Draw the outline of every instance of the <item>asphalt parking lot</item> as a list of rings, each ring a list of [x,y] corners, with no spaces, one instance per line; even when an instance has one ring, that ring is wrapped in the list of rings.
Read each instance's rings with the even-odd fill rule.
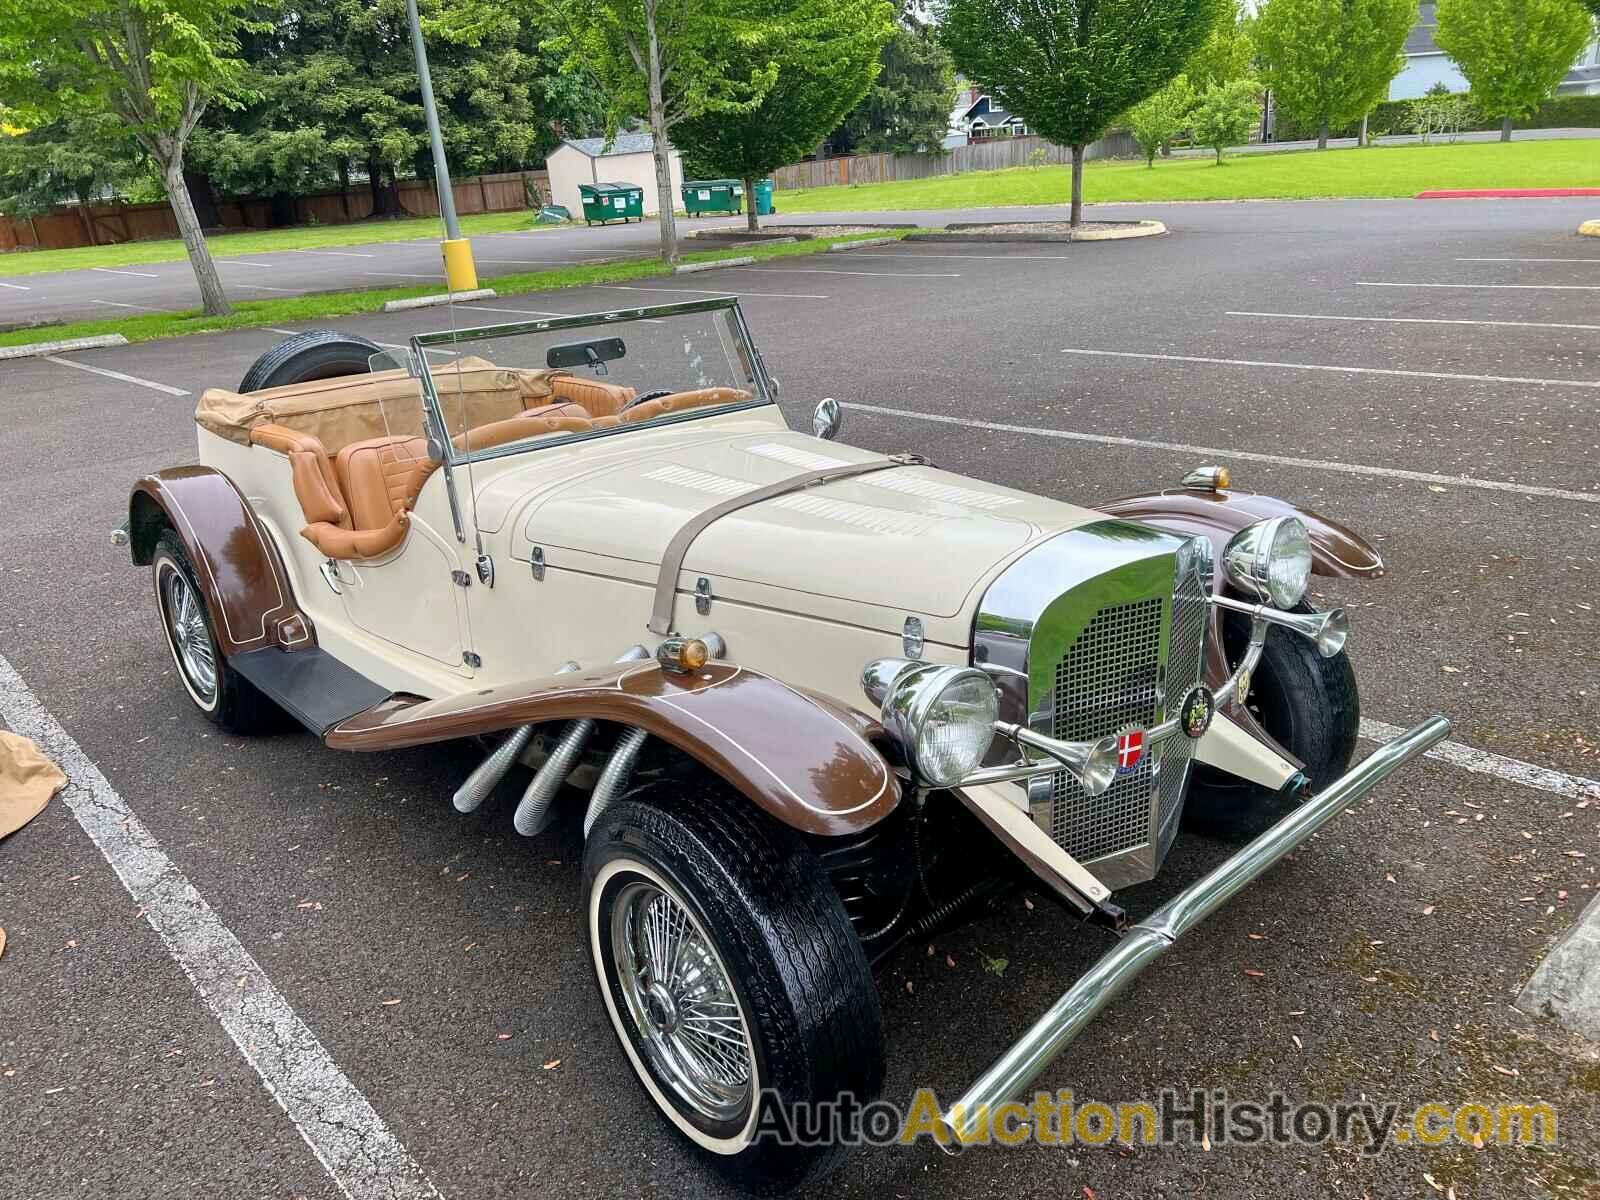
[[[1315,582],[1320,601],[1348,606],[1368,733],[1378,740],[1439,710],[1455,721],[1451,758],[1423,761],[1343,817],[1156,965],[1039,1082],[1112,1102],[1195,1088],[1323,1101],[1550,1102],[1561,1114],[1557,1148],[1147,1148],[864,1151],[825,1190],[831,1196],[1255,1197],[1588,1196],[1600,1195],[1600,1058],[1510,1006],[1535,964],[1600,887],[1600,615],[1600,243],[1572,236],[1592,202],[1395,202],[1148,206],[1173,236],[1112,245],[910,244],[472,305],[474,323],[736,292],[799,428],[824,394],[846,402],[845,440],[1081,503],[1170,485],[1199,462],[1228,462],[1240,487],[1294,498],[1379,540],[1391,573],[1378,582]],[[160,638],[146,577],[106,541],[137,475],[194,458],[192,401],[206,385],[232,386],[281,331],[248,330],[0,365],[0,712],[13,726],[55,721],[104,780],[78,816],[62,801],[0,845],[0,1113],[0,1177],[15,1196],[665,1196],[722,1194],[659,1122],[613,1042],[580,938],[576,823],[529,842],[515,836],[504,808],[460,817],[448,797],[478,755],[450,746],[376,756],[341,755],[295,733],[246,741],[220,736],[188,705]],[[880,979],[890,1041],[888,1096],[957,1091],[1105,949],[1105,936],[1019,898],[1002,912],[891,960]],[[196,949],[159,938],[81,823],[99,818],[133,830],[195,920],[210,967],[192,982],[177,963]],[[233,990],[289,1015],[285,1045],[236,1044],[218,1017]],[[1183,839],[1159,880],[1124,897],[1142,915],[1226,852],[1220,844]],[[466,317],[428,310],[338,322],[388,344]],[[293,1085],[270,1095],[254,1063]]]

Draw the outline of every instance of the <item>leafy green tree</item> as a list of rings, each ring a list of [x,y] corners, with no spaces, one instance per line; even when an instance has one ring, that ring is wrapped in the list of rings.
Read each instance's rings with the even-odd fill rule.
[[[1595,31],[1592,17],[1577,0],[1438,0],[1436,42],[1458,65],[1470,84],[1473,102],[1485,116],[1501,118],[1501,141],[1511,141],[1513,120],[1529,116],[1553,93]]]
[[[1147,161],[1147,166],[1153,168],[1155,158],[1170,141],[1188,128],[1190,112],[1196,98],[1186,75],[1180,74],[1158,92],[1130,109],[1125,118]]]
[[[1251,32],[1251,17],[1242,0],[1237,0],[1231,17],[1225,16],[1219,20],[1205,41],[1187,63],[1183,71],[1195,92],[1199,93],[1214,84],[1224,84],[1251,76],[1255,55],[1255,47]]]
[[[734,115],[754,110],[777,80],[778,14],[760,0],[532,0],[536,10],[559,28],[560,33],[546,44],[565,53],[567,70],[587,73],[607,100],[607,130],[615,133],[627,120],[644,117],[652,137],[658,196],[661,256],[669,264],[679,260],[671,178],[669,134],[679,123],[704,115]]]
[[[941,152],[956,88],[955,68],[948,50],[940,43],[936,31],[907,8],[896,22],[892,35],[880,50],[881,70],[832,138],[836,145],[868,153],[894,153]]]
[[[1264,70],[1266,84],[1273,90],[1278,107],[1297,122],[1318,127],[1318,149],[1325,149],[1331,128],[1358,121],[1386,96],[1389,85],[1404,63],[1402,47],[1417,18],[1417,0],[1264,0],[1252,31]]]
[[[109,112],[69,112],[50,124],[12,133],[0,130],[0,211],[15,216],[33,216],[69,202],[90,202],[107,194],[124,192],[139,183],[149,170],[148,162],[120,118]]]
[[[1224,15],[1233,9],[1228,0],[1031,0],[945,0],[941,36],[959,68],[1046,139],[1072,148],[1071,223],[1081,224],[1084,150],[1121,114],[1152,95],[1174,78]]]
[[[756,180],[811,151],[867,91],[879,69],[879,51],[893,33],[892,6],[885,0],[801,0],[783,22],[782,34],[755,51],[741,70],[761,69],[764,60],[777,63],[777,80],[756,107],[746,112],[704,114],[679,123],[673,141],[687,156],[711,165],[716,172],[740,178],[744,183],[748,229],[759,229],[754,190]]]
[[[117,116],[159,170],[208,315],[231,312],[183,177],[187,140],[209,104],[234,104],[245,69],[237,55],[240,35],[252,25],[250,0],[0,0],[0,100],[23,126],[42,126],[108,113]]]
[[[1199,97],[1190,115],[1195,142],[1215,149],[1217,165],[1221,166],[1226,147],[1245,144],[1260,117],[1260,85],[1252,79],[1241,79],[1226,83],[1210,85]]]

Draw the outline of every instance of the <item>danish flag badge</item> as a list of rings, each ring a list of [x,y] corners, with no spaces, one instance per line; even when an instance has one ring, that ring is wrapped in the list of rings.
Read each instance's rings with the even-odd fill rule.
[[[1138,729],[1121,733],[1117,738],[1118,760],[1118,773],[1125,773],[1133,771],[1142,759],[1144,752],[1144,743],[1145,731]]]

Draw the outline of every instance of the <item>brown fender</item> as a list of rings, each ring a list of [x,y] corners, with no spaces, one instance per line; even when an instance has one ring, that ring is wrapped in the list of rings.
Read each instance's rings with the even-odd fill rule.
[[[1207,491],[1176,489],[1156,494],[1127,497],[1096,506],[1099,511],[1182,533],[1205,536],[1210,540],[1218,560],[1230,537],[1256,521],[1279,516],[1296,516],[1304,522],[1310,535],[1314,573],[1330,577],[1371,579],[1387,573],[1378,550],[1356,532],[1313,511],[1273,497],[1240,491]]]
[[[531,680],[438,700],[391,699],[336,726],[325,736],[328,747],[347,750],[379,751],[501,731],[516,726],[588,717],[637,727],[686,753],[731,784],[779,821],[806,833],[836,836],[871,827],[899,803],[900,787],[889,765],[869,739],[873,723],[855,713],[847,717],[771,677],[737,666],[716,662],[685,676],[665,671],[655,662],[632,662]]]
[[[227,657],[273,645],[294,651],[316,645],[312,623],[299,609],[275,546],[232,481],[220,472],[202,465],[164,469],[137,481],[130,496],[128,533],[134,565],[150,565],[161,530],[170,526],[177,533],[193,563],[222,654]]]

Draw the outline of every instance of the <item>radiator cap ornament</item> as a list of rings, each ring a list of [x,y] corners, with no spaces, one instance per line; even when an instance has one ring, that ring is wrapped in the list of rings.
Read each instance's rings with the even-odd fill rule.
[[[1216,701],[1214,693],[1208,688],[1202,685],[1191,690],[1183,700],[1179,713],[1181,727],[1186,736],[1193,739],[1201,738],[1210,726],[1215,715]]]

